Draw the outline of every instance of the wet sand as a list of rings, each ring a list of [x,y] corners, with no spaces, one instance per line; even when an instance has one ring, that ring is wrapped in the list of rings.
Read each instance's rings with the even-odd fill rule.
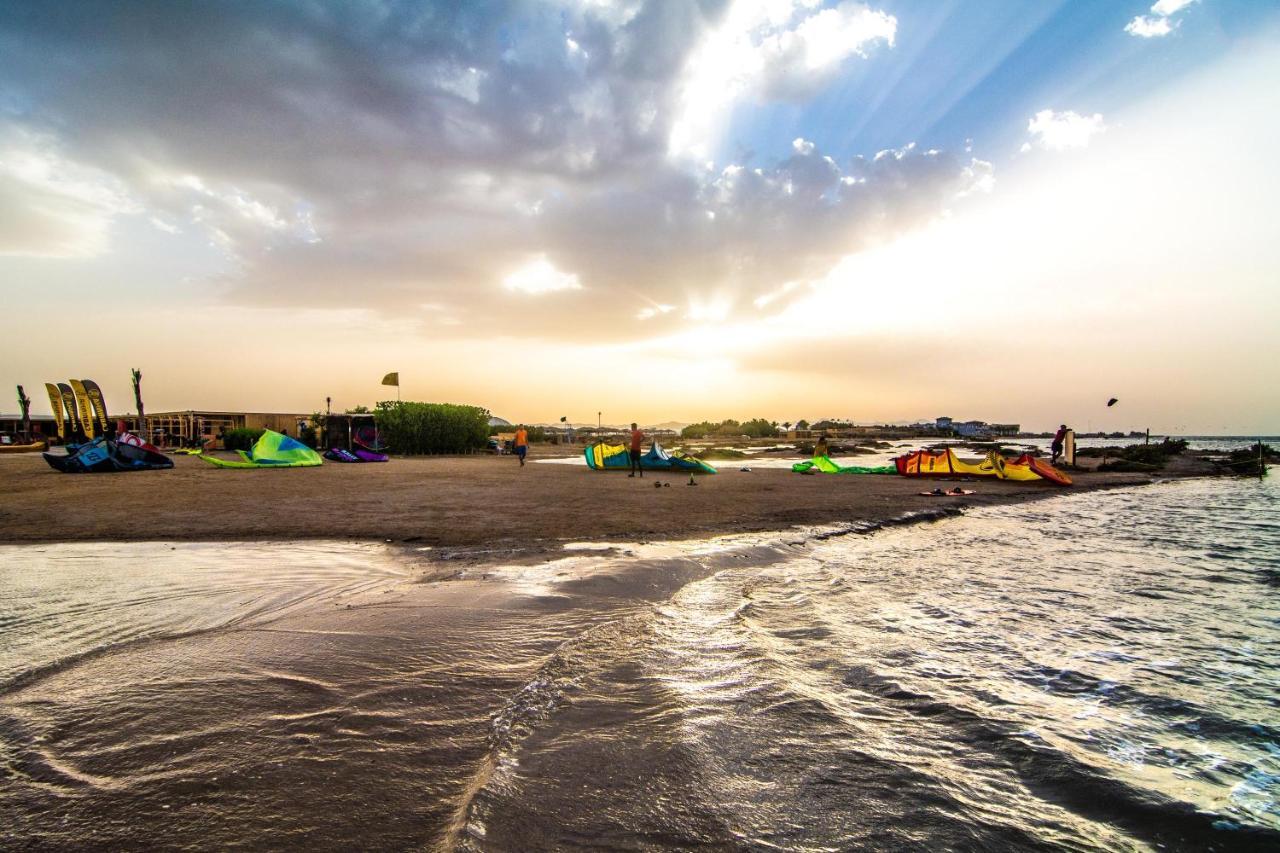
[[[1074,472],[1075,488],[993,481],[973,483],[974,495],[956,499],[922,497],[918,493],[947,481],[921,481],[892,476],[801,476],[784,469],[737,470],[742,463],[725,463],[718,475],[699,477],[691,488],[686,477],[648,473],[641,481],[617,472],[593,472],[584,465],[530,463],[521,470],[514,458],[494,456],[395,458],[388,464],[328,465],[318,468],[237,471],[216,468],[192,457],[177,456],[173,470],[121,474],[67,475],[53,471],[37,454],[0,456],[0,542],[309,540],[330,539],[383,540],[466,550],[525,550],[582,540],[678,539],[711,534],[776,530],[793,526],[884,520],[922,509],[1013,503],[1071,492],[1148,483],[1154,478],[1143,474]],[[565,455],[554,448],[535,448],[531,460]],[[1190,458],[1169,475],[1200,473]],[[669,488],[654,489],[653,482],[671,483]]]

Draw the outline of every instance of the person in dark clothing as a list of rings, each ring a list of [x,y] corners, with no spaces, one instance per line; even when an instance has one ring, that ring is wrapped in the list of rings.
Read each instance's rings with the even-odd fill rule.
[[[1053,437],[1051,445],[1051,462],[1056,464],[1059,457],[1063,452],[1065,437],[1068,430],[1067,425],[1062,424]]]
[[[643,432],[638,428],[636,423],[631,423],[630,458],[631,472],[628,477],[635,477],[637,473],[643,479],[643,473],[640,462],[641,458],[641,449],[645,436]]]

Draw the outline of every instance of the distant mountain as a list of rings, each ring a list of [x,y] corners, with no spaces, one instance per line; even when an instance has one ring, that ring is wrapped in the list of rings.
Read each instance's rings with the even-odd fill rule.
[[[497,427],[512,426],[512,424],[508,421],[499,417],[494,416],[489,418],[488,423],[489,427]]]
[[[649,425],[649,429],[664,429],[679,432],[685,427],[689,425],[687,422],[677,422],[672,421]]]

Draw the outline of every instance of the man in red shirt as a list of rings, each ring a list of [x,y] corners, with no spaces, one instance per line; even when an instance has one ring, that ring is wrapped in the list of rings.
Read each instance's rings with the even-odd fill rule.
[[[631,470],[629,477],[635,477],[637,471],[642,479],[643,473],[640,465],[641,455],[641,448],[646,435],[638,428],[636,423],[632,422],[631,427],[630,458]]]

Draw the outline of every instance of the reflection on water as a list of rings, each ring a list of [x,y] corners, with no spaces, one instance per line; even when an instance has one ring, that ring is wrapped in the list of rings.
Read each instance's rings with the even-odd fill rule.
[[[134,643],[44,669],[0,691],[0,839],[44,846],[97,846],[540,849],[575,847],[763,849],[1280,849],[1280,511],[1277,481],[1179,481],[1141,489],[1076,495],[862,536],[757,536],[704,542],[577,548],[546,564],[486,568],[447,584],[407,584],[401,558],[373,546],[314,545],[256,554],[250,546],[131,546],[77,556],[75,549],[9,549],[0,579],[15,596],[0,656],[9,673],[131,637],[184,634],[169,641]],[[36,560],[44,580],[12,577],[14,564]]]
[[[1273,483],[1213,481],[1073,497],[1014,509],[990,509],[923,527],[823,540],[803,549],[778,548],[769,563],[731,566],[685,587],[650,615],[575,641],[561,709],[509,749],[472,807],[469,843],[478,848],[517,849],[525,837],[551,847],[586,838],[655,839],[675,847],[724,842],[755,849],[1130,848],[1149,845],[1223,849],[1280,846],[1280,601],[1280,494]]]
[[[243,543],[131,543],[125,546],[107,543],[74,543],[37,546],[0,546],[0,630],[5,640],[0,652],[0,687],[63,662],[125,643],[266,620],[314,603],[366,591],[405,577],[404,565],[376,545],[321,542],[289,544]]]

